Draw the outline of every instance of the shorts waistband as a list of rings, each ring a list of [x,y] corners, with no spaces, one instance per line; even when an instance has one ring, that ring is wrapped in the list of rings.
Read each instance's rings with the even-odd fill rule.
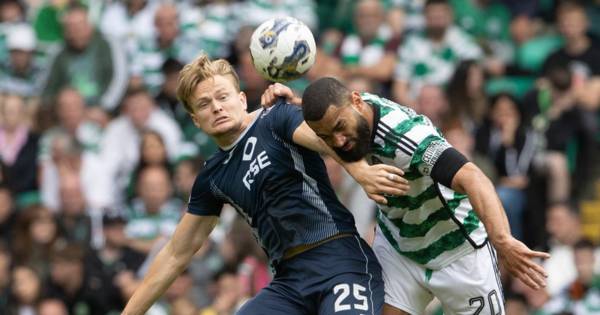
[[[351,233],[339,233],[319,241],[315,243],[308,244],[304,244],[289,248],[285,251],[282,260],[286,260],[291,258],[297,255],[319,246],[330,241],[337,239],[355,236]]]

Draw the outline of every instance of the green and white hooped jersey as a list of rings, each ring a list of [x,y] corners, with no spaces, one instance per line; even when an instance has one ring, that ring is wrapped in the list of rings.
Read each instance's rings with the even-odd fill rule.
[[[398,197],[387,197],[388,205],[380,205],[377,217],[378,225],[392,247],[399,253],[432,270],[438,270],[485,244],[487,237],[485,229],[472,207],[466,195],[458,193],[440,183],[434,181],[430,175],[434,165],[444,150],[451,147],[427,117],[416,114],[413,110],[372,94],[362,93],[362,99],[373,107],[375,116],[371,153],[368,158],[372,164],[383,163],[396,166],[405,172],[404,176],[410,183],[410,189],[407,195]]]

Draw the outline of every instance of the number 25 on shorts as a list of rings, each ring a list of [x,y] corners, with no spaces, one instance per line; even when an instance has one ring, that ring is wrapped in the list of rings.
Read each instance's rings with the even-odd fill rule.
[[[367,298],[365,294],[367,290],[364,286],[354,283],[355,284],[340,283],[333,288],[333,292],[336,297],[334,307],[334,311],[337,312],[350,310],[353,308],[357,310],[367,311],[369,310],[369,306]],[[353,303],[346,300],[352,294],[355,300],[359,303]]]

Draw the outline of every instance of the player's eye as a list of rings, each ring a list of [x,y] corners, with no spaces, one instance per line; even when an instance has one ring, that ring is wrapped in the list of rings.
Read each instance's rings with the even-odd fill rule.
[[[227,99],[228,97],[228,95],[227,94],[223,94],[219,96],[218,99],[222,101]]]

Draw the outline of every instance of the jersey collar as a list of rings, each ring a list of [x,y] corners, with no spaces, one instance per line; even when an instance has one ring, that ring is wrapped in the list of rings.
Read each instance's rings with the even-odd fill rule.
[[[262,113],[257,113],[259,111],[263,112],[264,108],[255,111],[249,114],[253,114],[256,113],[252,121],[239,136],[233,143],[228,146],[221,148],[222,151],[228,151],[235,147],[244,137],[256,122],[258,118],[259,117],[260,117]]]

